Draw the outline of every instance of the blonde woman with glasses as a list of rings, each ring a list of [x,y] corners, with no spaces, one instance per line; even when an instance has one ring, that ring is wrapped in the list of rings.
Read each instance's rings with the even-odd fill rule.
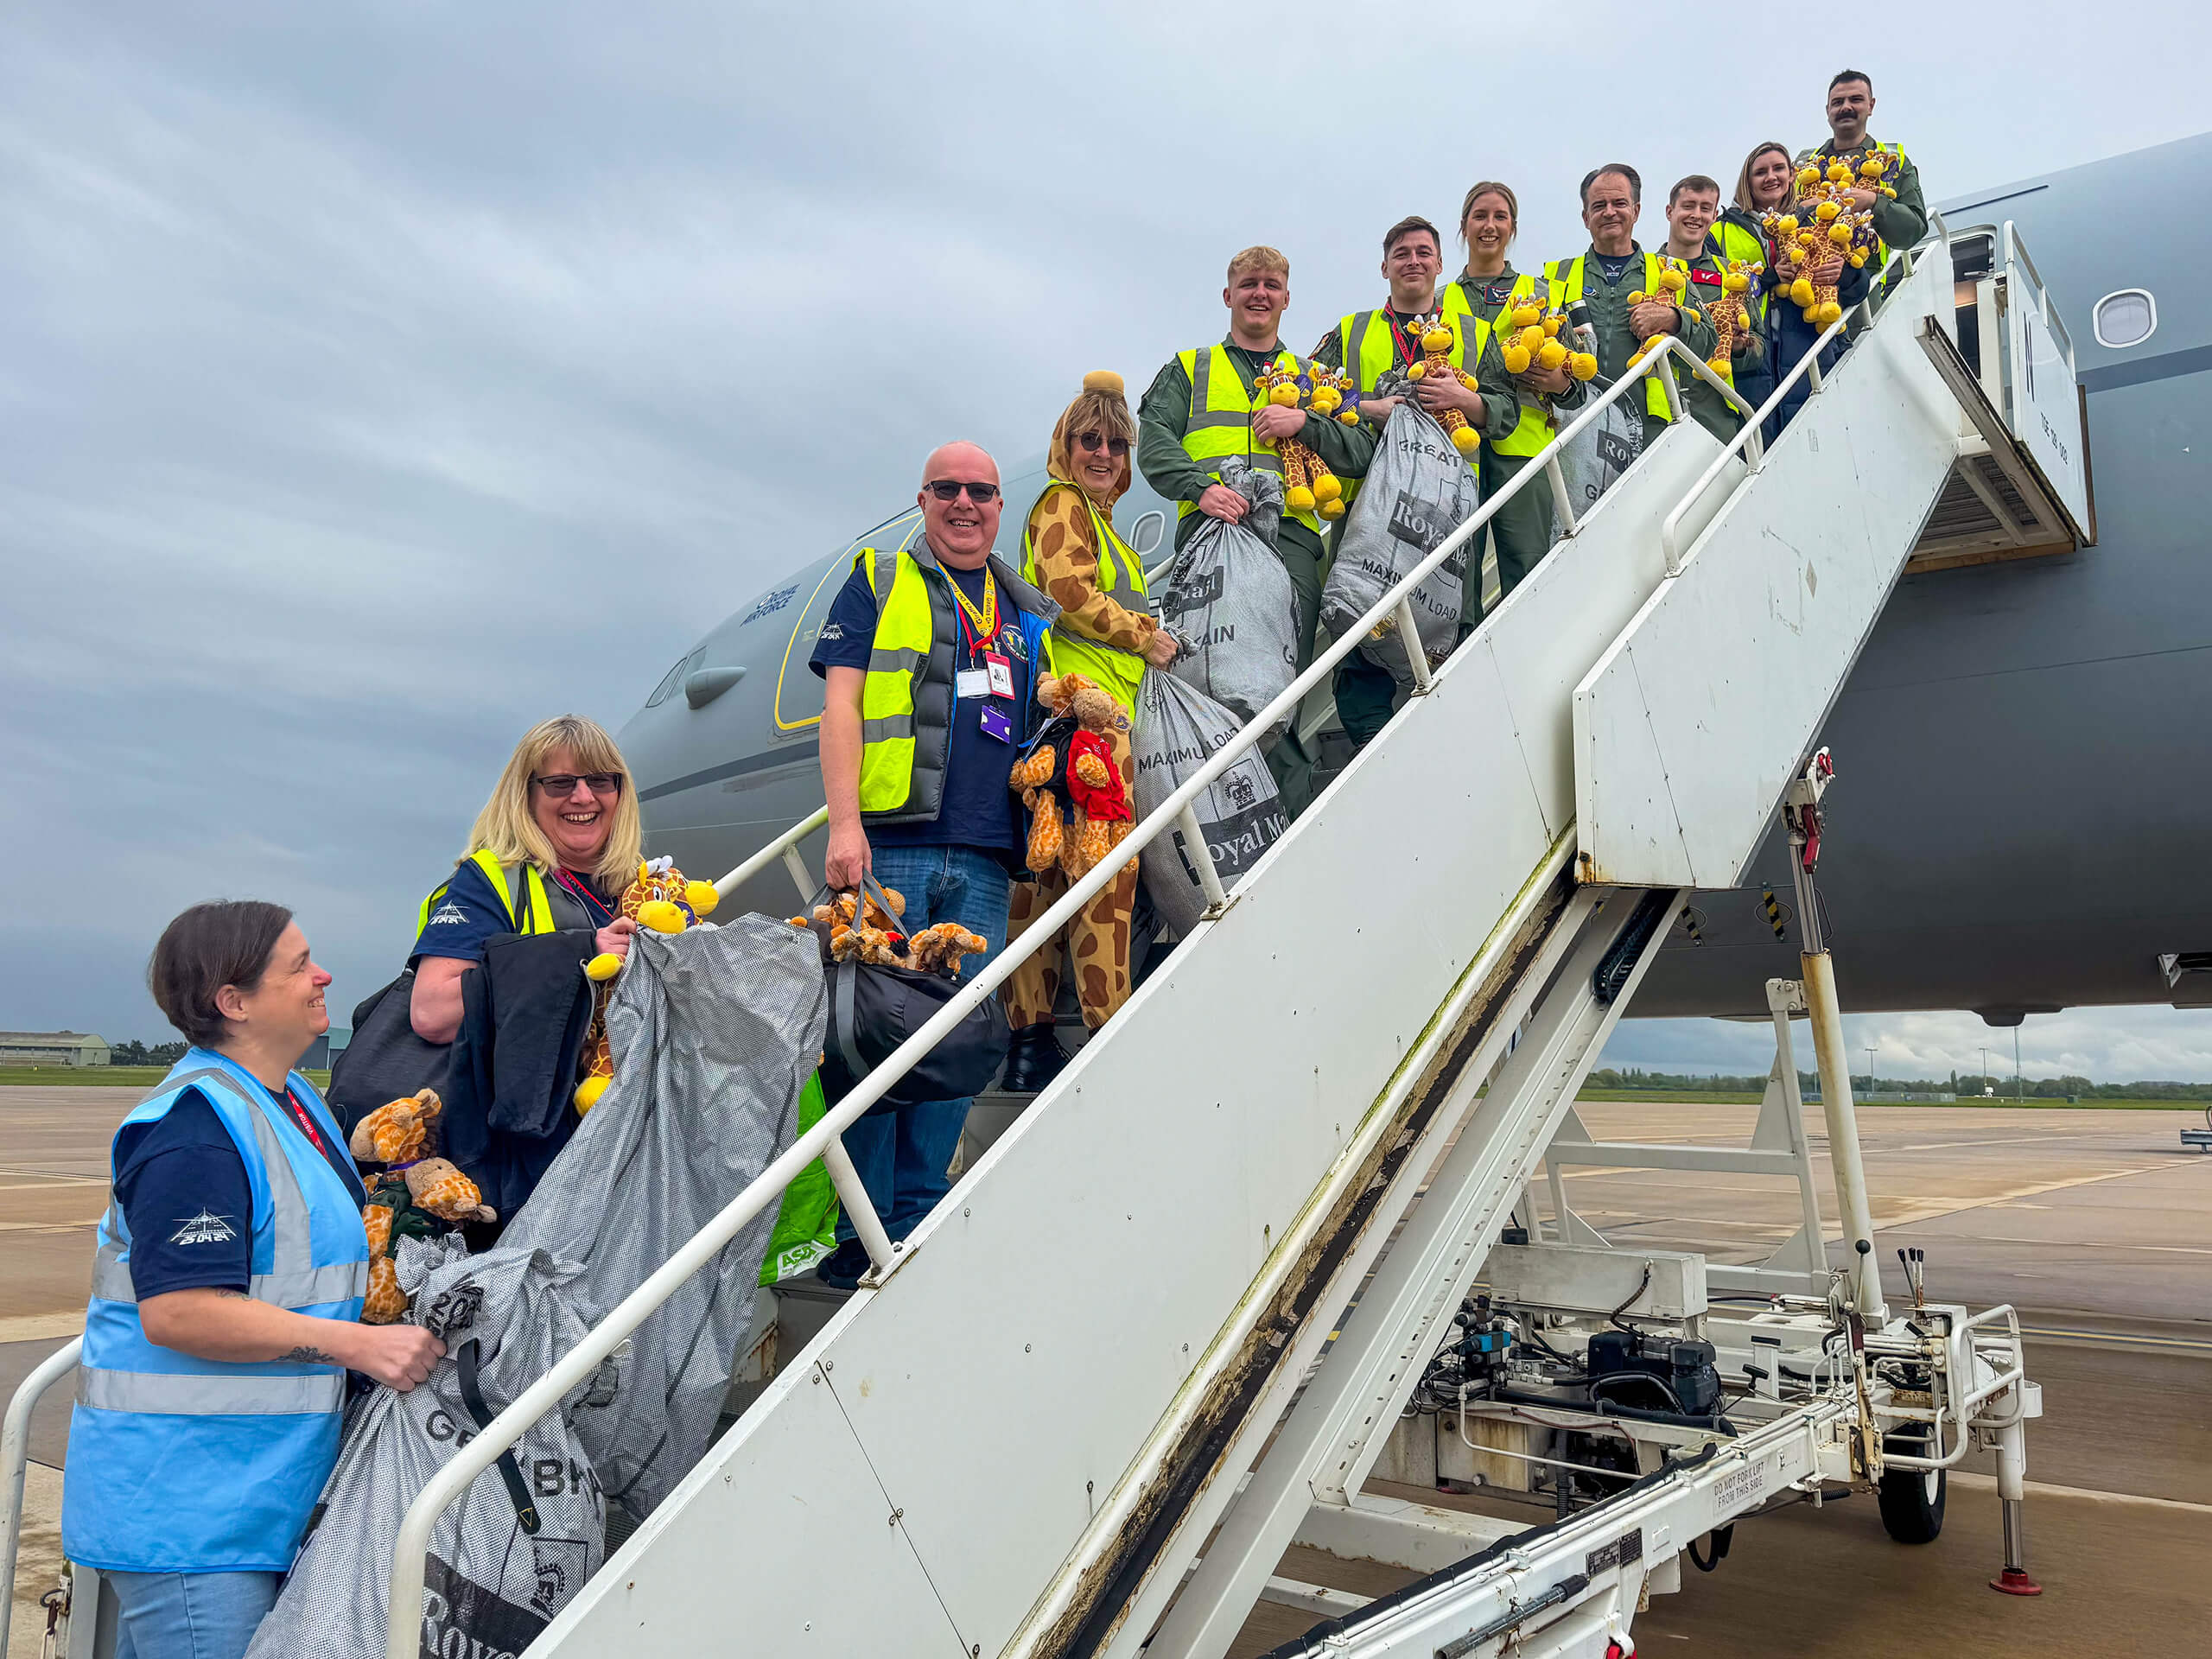
[[[409,1008],[413,1031],[429,1043],[450,1043],[462,1024],[462,976],[484,961],[486,943],[494,937],[588,927],[596,930],[598,950],[624,956],[636,924],[614,913],[614,904],[634,875],[641,856],[640,819],[630,775],[613,739],[594,721],[563,715],[537,725],[520,741],[470,832],[469,847],[449,878],[422,903],[410,962],[416,971]]]

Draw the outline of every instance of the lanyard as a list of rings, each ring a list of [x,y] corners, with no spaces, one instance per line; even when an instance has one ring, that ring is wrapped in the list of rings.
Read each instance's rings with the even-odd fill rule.
[[[1401,365],[1409,365],[1419,359],[1421,354],[1415,349],[1407,335],[1400,327],[1396,315],[1391,308],[1385,308],[1383,315],[1395,342]]]
[[[310,1115],[294,1096],[287,1084],[277,1095],[289,1109],[294,1120],[319,1154],[327,1156],[323,1140]]]
[[[557,871],[555,879],[556,883],[585,906],[588,917],[595,912],[611,921],[614,913],[613,907],[599,898],[589,887],[564,868]]]
[[[995,644],[998,630],[998,600],[996,588],[987,569],[984,574],[985,604],[980,608],[970,602],[957,582],[947,576],[948,583],[952,588],[963,619],[971,660],[979,654],[986,644]]]

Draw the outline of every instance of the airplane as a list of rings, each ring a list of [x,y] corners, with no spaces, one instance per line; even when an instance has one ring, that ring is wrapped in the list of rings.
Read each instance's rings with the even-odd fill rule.
[[[2211,238],[2177,208],[2212,171],[2210,133],[1939,202],[1952,234],[1963,357],[1998,397],[2034,390],[1996,383],[2005,298],[1993,284],[2011,224],[2028,247],[2074,350],[2086,443],[2078,461],[2089,524],[2077,550],[1990,468],[1955,477],[1819,738],[1838,760],[1820,875],[1844,1008],[1856,1013],[1972,1008],[1994,1026],[2073,1006],[2153,1003],[2212,1007],[2212,885],[2190,874],[2212,805],[2202,712],[2212,704],[2212,324],[2183,296]],[[814,637],[858,547],[912,537],[919,515],[911,505],[782,580],[715,628],[666,673],[621,734],[653,848],[699,871],[726,871],[822,804],[816,737],[823,690],[806,665]],[[1799,973],[1787,843],[1777,832],[1754,861],[1761,885],[1698,894],[1637,996],[1634,1015],[1764,1016],[1765,980]],[[1121,532],[1156,569],[1168,562],[1173,510],[1138,478],[1116,510]],[[1327,766],[1344,753],[1324,687],[1301,709],[1300,727]],[[1046,482],[1041,456],[1007,481],[1011,532]],[[740,906],[783,911],[796,896],[779,870],[739,895]]]

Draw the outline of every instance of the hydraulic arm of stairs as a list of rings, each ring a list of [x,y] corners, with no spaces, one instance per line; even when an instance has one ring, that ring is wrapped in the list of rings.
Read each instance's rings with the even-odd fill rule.
[[[1419,693],[959,1185],[875,1281],[854,1297],[534,1644],[533,1653],[611,1654],[634,1645],[951,1655],[1133,1653],[1168,1605],[1210,1530],[1230,1521],[1166,1630],[1162,1651],[1220,1652],[1239,1600],[1319,1496],[1355,1493],[1441,1306],[1448,1314],[1660,939],[1690,866],[1592,864],[1575,818],[1595,763],[1585,754],[1617,703],[1608,664],[1627,660],[1643,684],[1770,683],[1779,632],[1699,638],[1662,664],[1651,622],[1738,525],[1754,544],[1808,518],[1860,511],[1858,471],[1777,467],[1797,429],[1756,470],[1756,440],[1723,446],[1681,419],[1597,505]],[[1789,772],[1887,591],[1874,548],[1853,601],[1793,618],[1821,637],[1803,695],[1752,744],[1706,744],[1671,788],[1746,802]],[[518,1401],[417,1502],[394,1573],[397,1608],[413,1605],[429,1518],[489,1460],[505,1426],[560,1398],[560,1370]],[[1357,1316],[1265,1462],[1260,1455],[1344,1309],[1455,1133],[1457,1141]],[[1862,378],[1876,406],[1916,409],[1925,396],[1908,356],[1859,346],[1815,404]],[[1940,489],[1959,420],[1932,397],[1897,442],[1929,449],[1893,497]],[[1948,275],[1937,257],[1896,289],[1872,342],[1948,315]],[[841,1119],[803,1140],[770,1173],[779,1184],[833,1136]],[[571,1359],[586,1363],[638,1322],[620,1310]],[[1343,641],[1285,696],[1325,675]],[[1620,822],[1651,840],[1649,808]],[[392,1650],[413,1651],[404,1615]],[[1495,502],[1453,538],[1471,541]]]

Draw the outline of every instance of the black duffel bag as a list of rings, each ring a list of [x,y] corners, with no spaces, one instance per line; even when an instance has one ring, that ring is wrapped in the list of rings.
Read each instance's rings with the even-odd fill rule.
[[[411,967],[355,1007],[350,1042],[334,1057],[325,1097],[348,1137],[359,1120],[390,1101],[410,1096],[425,1087],[446,1094],[452,1045],[430,1043],[417,1035],[411,1025],[411,996],[416,970]]]
[[[958,982],[935,973],[829,957],[826,930],[820,930],[830,995],[829,1023],[819,1074],[826,1103],[833,1106],[927,1023],[964,988]],[[1004,1064],[1010,1039],[1009,1027],[997,996],[988,996],[973,1008],[897,1082],[867,1115],[874,1116],[906,1104],[970,1097],[991,1085]],[[881,889],[870,876],[866,887],[886,913],[893,913]]]

